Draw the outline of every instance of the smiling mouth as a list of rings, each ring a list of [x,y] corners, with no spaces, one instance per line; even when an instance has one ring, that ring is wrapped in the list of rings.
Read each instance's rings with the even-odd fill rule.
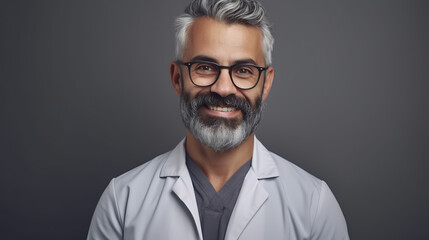
[[[236,111],[237,109],[233,107],[227,107],[213,106],[209,106],[207,107],[211,110],[225,112],[229,112]]]

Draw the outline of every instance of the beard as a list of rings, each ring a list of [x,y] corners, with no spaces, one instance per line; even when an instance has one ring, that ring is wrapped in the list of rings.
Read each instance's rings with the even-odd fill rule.
[[[215,93],[204,93],[196,95],[194,99],[190,100],[189,93],[182,92],[180,100],[181,117],[187,129],[192,133],[195,138],[205,145],[217,152],[227,151],[236,147],[240,144],[255,131],[261,119],[263,110],[263,104],[260,97],[257,98],[253,108],[249,101],[230,95],[226,97],[222,97]],[[213,106],[232,107],[242,112],[242,119],[232,118],[225,118],[210,116],[200,116],[199,111],[201,107]]]

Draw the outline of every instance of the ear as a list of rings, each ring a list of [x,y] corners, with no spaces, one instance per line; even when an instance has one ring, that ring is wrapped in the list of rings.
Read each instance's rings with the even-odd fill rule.
[[[263,88],[262,100],[265,101],[268,96],[269,93],[271,89],[274,77],[274,71],[273,67],[269,67],[266,71],[265,76],[264,89]]]
[[[181,71],[180,66],[177,62],[173,61],[170,66],[170,75],[173,87],[177,95],[180,96],[182,91]]]

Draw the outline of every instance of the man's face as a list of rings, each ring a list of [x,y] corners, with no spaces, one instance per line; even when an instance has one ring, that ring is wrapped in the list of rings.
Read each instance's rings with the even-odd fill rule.
[[[220,151],[227,150],[236,146],[252,133],[260,119],[261,111],[261,103],[266,97],[270,89],[273,75],[273,71],[270,67],[266,73],[262,73],[258,83],[253,89],[243,90],[235,87],[231,80],[228,69],[222,69],[218,79],[215,84],[207,87],[200,87],[192,84],[187,67],[173,64],[171,70],[172,79],[176,92],[181,95],[182,117],[187,127],[195,135],[205,135],[220,146],[210,146]],[[195,20],[189,29],[187,37],[187,44],[184,51],[183,62],[188,62],[201,60],[213,62],[219,65],[230,66],[239,62],[252,64],[265,67],[265,60],[262,48],[262,34],[258,28],[239,24],[228,24],[205,17]],[[229,144],[218,144],[229,140]],[[195,136],[198,138],[204,138],[204,136]],[[233,138],[235,143],[230,143]],[[211,145],[203,140],[206,145]],[[200,123],[195,123],[197,119]],[[262,93],[264,87],[264,95]]]

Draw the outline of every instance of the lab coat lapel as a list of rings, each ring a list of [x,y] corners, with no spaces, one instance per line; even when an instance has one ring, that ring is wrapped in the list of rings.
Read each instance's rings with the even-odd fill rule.
[[[230,219],[225,237],[225,240],[239,239],[238,238],[244,229],[259,209],[264,203],[268,199],[268,194],[259,182],[257,178],[252,169],[250,169],[243,183],[241,191]]]
[[[190,177],[188,178],[190,179],[183,177],[179,177],[176,181],[174,185],[172,190],[185,205],[188,209],[193,217],[194,222],[198,232],[199,238],[200,239],[202,239],[202,232],[201,227],[198,210],[196,201],[195,196]]]
[[[252,160],[252,166],[246,176],[234,209],[230,219],[225,237],[225,240],[237,240],[245,228],[257,212],[263,205],[270,195],[267,192],[264,188],[261,182],[265,179],[277,177],[279,176],[278,170],[274,161],[270,153],[255,137],[254,140],[254,146]]]
[[[191,178],[186,166],[186,161],[185,159],[186,155],[184,145],[185,140],[182,140],[170,154],[167,159],[160,174],[160,177],[175,177],[177,178],[172,188],[172,190],[188,209],[192,216],[197,230],[198,231],[199,239],[202,240],[202,233],[200,221],[197,204],[196,200],[193,186]]]

